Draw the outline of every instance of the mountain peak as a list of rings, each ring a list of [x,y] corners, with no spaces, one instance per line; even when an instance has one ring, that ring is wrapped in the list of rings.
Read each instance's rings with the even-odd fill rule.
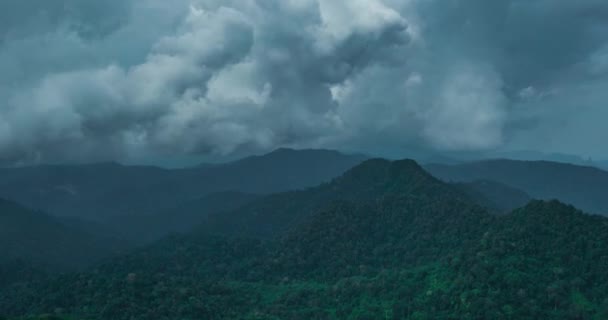
[[[348,171],[342,176],[333,181],[334,188],[340,188],[352,190],[357,188],[362,196],[373,196],[381,194],[423,194],[428,195],[438,190],[442,190],[446,193],[453,188],[436,179],[423,169],[416,161],[409,159],[395,161],[391,161],[384,159],[376,158],[367,160]]]
[[[432,176],[418,164],[415,160],[409,159],[404,159],[402,160],[393,161],[391,167],[394,172],[404,174],[404,173],[413,174],[419,174],[424,175],[432,179]]]
[[[415,160],[407,159],[392,161],[380,158],[373,158],[365,161],[346,172],[343,176],[351,176],[360,178],[365,177],[376,180],[380,179],[385,180],[401,179],[405,177],[411,178],[416,177],[426,179],[431,182],[439,183],[439,181],[432,176],[419,165]]]
[[[232,235],[267,238],[282,234],[308,217],[334,203],[342,201],[351,202],[357,205],[374,204],[388,199],[411,200],[417,203],[432,203],[438,200],[465,199],[466,197],[455,188],[436,179],[424,170],[414,161],[409,159],[396,161],[376,158],[364,161],[328,183],[299,191],[276,194],[259,199],[252,203],[227,214],[215,215],[208,222],[204,232],[221,233]]]

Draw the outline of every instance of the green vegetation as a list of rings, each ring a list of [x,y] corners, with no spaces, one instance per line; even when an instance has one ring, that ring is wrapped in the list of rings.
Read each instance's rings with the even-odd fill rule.
[[[0,320],[75,320],[77,319],[60,316],[52,315],[43,315],[39,316],[24,317],[18,318],[4,318],[0,317]]]
[[[343,319],[347,320],[384,319],[500,319],[581,319],[600,320],[608,317],[608,218],[586,215],[572,207],[556,202],[535,201],[506,215],[494,215],[473,201],[459,189],[436,180],[411,161],[370,160],[331,183],[301,192],[281,194],[258,200],[228,216],[235,219],[232,230],[226,220],[209,220],[224,229],[203,228],[195,234],[171,237],[125,256],[111,260],[89,271],[41,278],[14,284],[0,292],[0,313],[14,317],[43,314],[68,315],[75,319],[244,319],[253,320],[294,319]],[[308,205],[305,210],[296,210],[300,203]]]

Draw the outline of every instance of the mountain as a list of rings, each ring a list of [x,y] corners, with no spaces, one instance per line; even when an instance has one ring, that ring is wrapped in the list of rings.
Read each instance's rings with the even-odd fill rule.
[[[154,220],[159,215],[207,195],[219,192],[236,192],[256,194],[266,194],[310,187],[332,179],[364,160],[365,156],[355,155],[346,155],[335,151],[321,150],[300,150],[280,149],[266,155],[250,157],[230,163],[211,166],[169,170],[154,167],[136,166],[125,166],[114,163],[83,165],[46,166],[0,169],[0,196],[57,216],[91,220],[105,224],[112,228],[124,230],[126,222],[133,223],[131,227],[141,229],[140,225],[141,219],[127,219],[134,216],[152,216]],[[126,217],[119,220],[115,217]],[[166,232],[173,231],[169,228]]]
[[[608,170],[608,161],[582,157],[578,155],[559,153],[550,153],[527,150],[519,150],[521,151],[501,152],[496,152],[487,154],[479,159],[506,159],[528,161],[548,161],[553,162],[568,163],[581,166],[590,166],[599,168],[603,170]]]
[[[413,160],[390,161],[382,159],[370,159],[350,170],[343,175],[329,182],[316,187],[298,191],[294,191],[275,194],[260,198],[234,211],[209,216],[201,228],[202,233],[247,237],[270,238],[282,235],[291,228],[325,207],[338,201],[372,202],[383,197],[398,194],[407,194],[411,193],[426,194],[432,189],[455,197],[468,198],[465,193],[440,182],[425,171]]]
[[[195,179],[205,181],[209,184],[206,189],[214,191],[237,191],[258,194],[266,194],[292,190],[296,190],[314,186],[338,176],[367,159],[364,155],[346,155],[336,151],[328,150],[298,150],[282,148],[261,156],[252,156],[230,163],[217,165],[205,168],[186,169],[181,171]]]
[[[233,221],[238,227],[227,237],[201,230],[191,234],[170,237],[124,256],[110,260],[89,271],[57,276],[12,286],[0,291],[0,314],[15,316],[50,313],[89,319],[439,319],[603,319],[608,316],[608,280],[605,268],[608,263],[608,218],[586,214],[560,202],[533,201],[524,207],[503,215],[496,215],[475,203],[459,186],[443,183],[424,171],[413,160],[392,162],[376,159],[364,162],[331,182],[305,191],[260,198],[249,205],[270,210],[276,199],[298,194],[297,198],[309,198],[309,203],[325,203],[316,208],[312,205],[304,213],[284,204],[288,198],[278,202],[285,209],[250,213],[271,228],[252,228],[265,231],[264,237],[252,238],[240,221]],[[243,210],[239,209],[230,218],[252,220]]]
[[[0,263],[11,263],[20,260],[39,266],[48,267],[52,269],[70,269],[89,265],[105,257],[118,252],[122,245],[120,240],[93,235],[66,225],[57,219],[39,212],[30,210],[13,202],[0,199],[0,253]]]
[[[425,166],[427,170],[440,179],[452,182],[471,182],[477,180],[489,180],[498,182],[523,191],[534,198],[548,200],[555,199],[571,204],[588,212],[608,215],[608,172],[596,168],[562,163],[543,161],[488,160],[457,165],[443,165],[433,164]]]
[[[151,211],[158,207],[167,205],[167,199],[182,198],[182,193],[171,171],[153,167],[131,166],[125,166],[114,163],[85,165],[48,165],[35,167],[13,168],[0,169],[0,196],[16,201],[30,207],[47,212],[53,215],[92,219],[101,219],[108,214],[130,212],[134,210]]]
[[[107,223],[117,229],[118,234],[128,235],[130,234],[135,235],[127,238],[136,243],[148,243],[154,240],[173,233],[186,233],[193,230],[198,226],[204,223],[209,215],[215,214],[220,215],[233,211],[261,197],[262,196],[252,194],[237,192],[219,192],[209,194],[202,197],[181,203],[175,207],[159,211],[152,214],[138,214],[116,216]]]
[[[341,273],[340,261],[345,262],[345,277],[359,276],[362,268],[368,268],[370,274],[386,267],[397,268],[433,261],[470,237],[460,235],[468,230],[480,237],[482,221],[494,219],[456,188],[438,181],[411,160],[393,162],[376,159],[367,161],[328,183],[304,191],[284,193],[258,199],[245,208],[272,208],[276,210],[255,212],[243,209],[219,215],[234,223],[234,229],[227,232],[232,238],[211,235],[208,229],[190,235],[172,237],[123,257],[105,263],[90,273],[63,276],[34,284],[35,290],[17,286],[8,294],[21,297],[18,304],[12,304],[13,299],[0,298],[0,313],[17,314],[24,312],[48,312],[50,306],[79,314],[88,314],[94,317],[124,319],[132,317],[149,318],[164,314],[182,318],[197,316],[215,319],[228,313],[238,319],[249,313],[261,288],[249,287],[261,279],[274,290],[277,279],[293,278],[302,281],[317,279],[332,281]],[[121,299],[135,293],[139,306],[125,311]],[[294,211],[293,194],[298,200],[310,205],[309,210]],[[253,227],[242,232],[242,226],[254,221],[263,227]],[[264,234],[249,231],[268,230],[267,226],[277,227]],[[73,301],[89,301],[86,305],[72,306]],[[256,240],[248,237],[261,235],[270,240]],[[60,284],[62,289],[51,295],[50,290]],[[439,231],[445,225],[451,226],[445,233]],[[216,234],[225,232],[213,226]],[[170,305],[185,306],[174,310]],[[158,290],[146,286],[159,285]],[[243,289],[232,288],[233,283]],[[183,300],[190,301],[186,308]],[[441,243],[445,248],[434,247]],[[225,308],[228,303],[234,307]]]
[[[501,183],[489,180],[477,180],[472,182],[462,183],[456,183],[455,186],[461,189],[473,199],[475,199],[478,203],[483,205],[500,213],[505,213],[524,206],[533,199],[525,192]]]

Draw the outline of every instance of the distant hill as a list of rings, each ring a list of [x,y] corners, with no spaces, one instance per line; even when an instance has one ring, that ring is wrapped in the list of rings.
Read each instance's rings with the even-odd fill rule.
[[[13,168],[0,169],[0,196],[49,213],[53,215],[102,220],[104,216],[114,213],[126,213],[135,210],[142,210],[146,212],[171,203],[170,199],[183,197],[180,185],[173,176],[171,171],[153,167],[125,166],[114,163],[78,165],[48,165],[35,167]]]
[[[208,194],[202,197],[181,203],[175,207],[144,215],[140,214],[117,216],[107,222],[110,225],[120,234],[126,236],[130,240],[136,243],[146,243],[170,234],[186,233],[192,231],[207,220],[208,216],[214,214],[221,215],[239,208],[260,198],[261,196],[252,194],[237,192],[220,192]]]
[[[595,168],[562,163],[543,161],[488,160],[455,165],[441,165],[433,164],[425,166],[427,170],[440,179],[450,182],[471,182],[477,180],[492,180],[523,191],[534,198],[548,200],[555,199],[571,204],[588,212],[608,215],[608,172]]]
[[[169,170],[154,167],[134,166],[125,166],[113,163],[68,166],[47,166],[0,169],[0,196],[49,213],[53,215],[72,217],[106,223],[119,223],[111,227],[123,228],[128,217],[139,216],[156,216],[192,201],[196,202],[203,196],[219,192],[238,192],[254,194],[266,194],[311,187],[330,180],[363,161],[366,157],[359,155],[346,155],[335,151],[321,150],[302,150],[280,149],[266,155],[250,157],[230,163],[211,166]],[[115,218],[125,216],[124,221]]]
[[[501,183],[489,180],[477,180],[472,182],[460,183],[456,183],[455,186],[461,189],[480,204],[486,206],[487,208],[495,210],[500,213],[505,213],[524,206],[533,199],[525,192]]]
[[[67,226],[57,219],[39,212],[32,211],[13,202],[0,199],[0,263],[10,263],[21,260],[34,265],[56,269],[70,269],[89,265],[118,252],[122,244],[118,239],[103,237],[90,234],[78,229]]]
[[[264,155],[249,157],[226,164],[220,164],[208,167],[179,170],[197,179],[204,179],[209,185],[204,186],[207,190],[215,192],[220,191],[237,191],[258,194],[267,194],[312,187],[338,176],[367,159],[364,155],[347,155],[333,150],[298,150],[282,148]]]

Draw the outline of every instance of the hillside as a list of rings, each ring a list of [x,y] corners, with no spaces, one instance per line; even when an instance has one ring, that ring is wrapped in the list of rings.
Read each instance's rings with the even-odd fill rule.
[[[608,264],[608,219],[583,213],[559,202],[535,201],[506,215],[494,215],[472,201],[457,187],[437,181],[412,161],[370,160],[354,168],[332,182],[300,193],[299,197],[315,202],[332,192],[337,199],[307,213],[295,212],[297,217],[277,230],[283,231],[261,240],[239,237],[247,234],[232,233],[230,238],[202,233],[172,237],[123,257],[113,259],[88,272],[60,276],[18,285],[0,292],[0,313],[16,316],[54,312],[78,318],[97,319],[453,319],[605,319],[608,314],[608,279],[604,270]],[[264,210],[254,215],[265,225],[277,225],[277,217],[291,216],[294,212],[278,210],[266,215]],[[256,206],[271,197],[255,200]]]
[[[289,229],[303,221],[315,213],[333,203],[341,201],[354,201],[360,203],[374,202],[388,196],[403,194],[415,194],[442,193],[448,196],[470,199],[467,195],[458,188],[454,188],[442,183],[427,173],[414,160],[405,160],[392,162],[384,159],[370,159],[350,170],[343,175],[329,182],[316,187],[304,190],[280,193],[260,198],[236,210],[214,215],[210,215],[201,228],[201,233],[262,238],[271,238],[285,234]]]
[[[252,216],[240,216],[244,209],[238,209],[236,215],[217,215],[228,219],[256,219],[260,225],[281,225],[276,230],[284,231],[267,235],[276,239],[271,242],[256,240],[208,236],[206,232],[185,236],[170,238],[122,258],[115,259],[97,268],[95,272],[78,275],[67,275],[35,286],[37,294],[19,287],[9,296],[21,296],[19,305],[11,304],[11,299],[2,299],[6,304],[0,307],[0,311],[17,314],[34,310],[43,314],[51,305],[79,314],[93,313],[102,318],[152,317],[151,314],[170,314],[174,317],[208,316],[211,320],[227,313],[239,317],[250,312],[259,292],[251,285],[262,278],[271,286],[285,278],[332,281],[341,273],[334,258],[339,253],[343,261],[349,263],[342,276],[360,276],[362,261],[370,261],[365,267],[371,275],[384,267],[399,268],[427,263],[447,253],[460,242],[455,236],[468,229],[469,219],[478,223],[493,218],[481,208],[466,200],[459,191],[440,182],[425,172],[411,160],[392,162],[378,159],[367,161],[326,185],[295,193],[302,202],[314,203],[327,208],[321,211],[297,212],[276,206],[274,211],[253,212]],[[256,200],[252,205],[269,208],[277,204],[290,204],[294,193],[285,193]],[[121,308],[121,299],[135,293],[138,306],[126,311]],[[83,300],[91,304],[86,310],[80,306],[70,306],[71,301]],[[449,221],[451,227],[444,233],[435,231]],[[56,290],[52,283],[61,284],[61,293],[52,294],[47,290]],[[334,231],[338,221],[343,222],[344,233]],[[146,287],[163,282],[157,291]],[[432,245],[440,242],[446,245],[442,250]],[[478,225],[473,225],[472,233],[479,234]],[[239,289],[232,288],[233,281],[244,287]],[[357,242],[352,241],[354,235],[361,235]],[[194,302],[183,306],[184,299]],[[236,226],[247,223],[234,220]],[[329,238],[330,234],[337,234],[339,238]],[[390,232],[381,232],[389,226]],[[226,310],[226,303],[233,306]],[[182,306],[175,310],[173,305]]]
[[[608,215],[608,172],[592,167],[579,166],[570,164],[542,161],[487,160],[489,161],[474,162],[457,165],[428,165],[424,168],[437,177],[448,182],[469,182],[477,180],[489,180],[498,182],[523,191],[534,198],[547,200],[556,199],[575,206],[587,212]]]
[[[178,171],[205,185],[199,189],[206,192],[231,191],[258,194],[267,194],[312,187],[332,179],[338,176],[367,159],[364,155],[347,155],[333,150],[298,150],[282,148],[264,155],[248,157],[231,163],[216,165],[205,168],[192,168]]]
[[[79,220],[89,220],[104,224],[111,229],[122,231],[122,236],[131,237],[136,231],[147,228],[145,216],[157,221],[168,220],[180,206],[191,206],[205,196],[225,192],[259,194],[267,194],[311,187],[330,180],[363,161],[365,157],[324,150],[300,150],[280,149],[266,155],[250,157],[230,163],[211,166],[169,170],[154,167],[128,166],[112,163],[81,165],[46,166],[0,169],[0,196],[56,216],[75,218]],[[151,234],[165,234],[176,230],[172,223],[164,231],[161,223],[153,227],[162,227]],[[168,214],[168,218],[160,218],[164,214]]]
[[[459,183],[453,184],[458,188],[462,190],[472,198],[476,200],[480,204],[499,213],[505,213],[524,206],[533,199],[525,192],[498,182],[487,180],[477,180],[471,182]]]
[[[110,225],[119,234],[125,235],[128,239],[136,243],[141,243],[145,244],[168,235],[178,233],[186,233],[195,229],[206,221],[209,215],[222,215],[235,210],[252,202],[257,199],[261,198],[261,196],[252,194],[237,192],[219,192],[209,194],[192,200],[186,201],[174,207],[161,210],[152,214],[133,214],[116,216],[107,220],[106,224]]]
[[[280,149],[266,155],[250,157],[230,163],[212,166],[170,170],[153,167],[133,166],[125,166],[113,163],[82,165],[63,165],[0,169],[0,196],[57,215],[83,217],[101,220],[108,216],[132,213],[154,213],[161,209],[170,209],[184,202],[215,192],[233,191],[249,193],[264,194],[311,187],[334,178],[364,160],[363,156],[342,154],[334,151],[316,150],[300,150]]]
[[[67,226],[59,220],[39,212],[32,211],[15,203],[0,199],[0,253],[0,263],[10,263],[17,260],[23,260],[35,265],[49,267],[53,269],[71,268],[88,265],[116,252],[122,247],[122,243],[117,239],[90,234],[78,229]]]

